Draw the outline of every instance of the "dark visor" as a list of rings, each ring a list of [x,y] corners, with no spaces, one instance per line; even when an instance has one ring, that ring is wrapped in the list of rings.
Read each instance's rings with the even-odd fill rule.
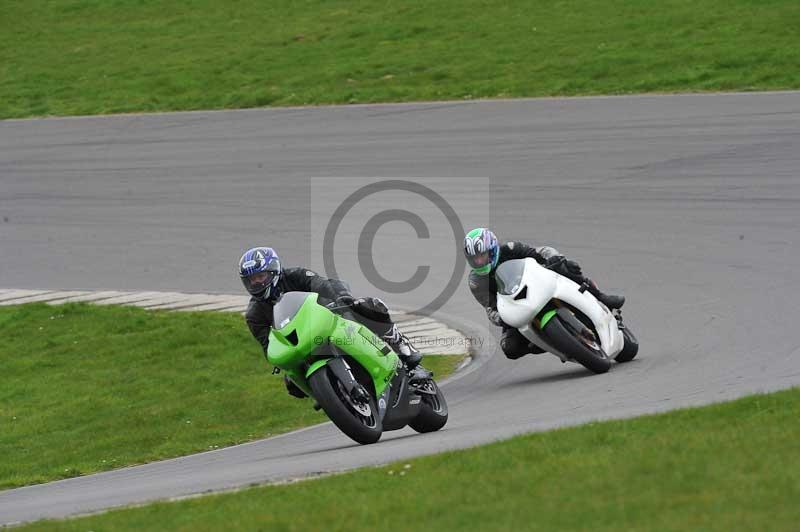
[[[490,262],[490,252],[485,252],[480,254],[472,256],[467,257],[468,264],[473,268],[478,268],[482,267],[486,265]]]
[[[275,272],[270,271],[261,272],[242,278],[243,283],[247,291],[251,294],[256,295],[264,291],[271,283],[275,276]]]

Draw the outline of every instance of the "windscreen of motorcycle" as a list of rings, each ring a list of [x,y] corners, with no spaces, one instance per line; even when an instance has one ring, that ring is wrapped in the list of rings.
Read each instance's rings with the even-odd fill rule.
[[[524,259],[514,259],[500,264],[495,273],[495,278],[497,285],[497,292],[502,295],[512,295],[519,290],[525,268],[526,263]]]
[[[289,323],[296,315],[306,300],[307,297],[313,294],[308,292],[295,291],[285,293],[275,305],[273,311],[273,326],[277,329],[281,329]]]

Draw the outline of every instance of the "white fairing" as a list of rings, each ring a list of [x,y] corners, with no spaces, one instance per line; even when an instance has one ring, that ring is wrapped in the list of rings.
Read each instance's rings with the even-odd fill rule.
[[[518,286],[511,286],[511,295],[497,294],[497,307],[501,317],[505,323],[516,328],[526,337],[539,346],[564,358],[562,354],[557,352],[541,337],[532,321],[553,298],[567,303],[583,312],[593,323],[598,334],[601,345],[608,357],[612,358],[620,352],[624,345],[624,338],[617,325],[616,319],[608,309],[587,291],[581,292],[579,285],[571,280],[541,266],[533,258],[515,259],[524,262],[524,269]],[[527,286],[527,292],[524,298],[517,300],[513,299]]]

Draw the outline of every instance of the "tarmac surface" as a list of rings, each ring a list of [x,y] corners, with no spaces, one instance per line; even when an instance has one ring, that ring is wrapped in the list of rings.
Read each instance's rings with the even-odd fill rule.
[[[226,449],[85,477],[0,492],[0,523],[95,511],[104,508],[368,465],[485,443],[517,434],[600,419],[623,417],[709,403],[800,384],[800,341],[795,333],[800,283],[800,175],[800,92],[514,100],[283,109],[0,121],[0,287],[18,289],[159,291],[237,293],[236,260],[246,248],[263,243],[276,247],[286,265],[322,264],[326,210],[360,185],[390,178],[426,184],[454,206],[455,215],[429,213],[430,197],[408,197],[401,191],[351,211],[357,220],[342,224],[336,239],[337,271],[360,294],[378,294],[400,307],[412,307],[439,291],[455,271],[459,287],[433,315],[463,331],[475,341],[476,361],[444,388],[450,407],[450,422],[441,432],[419,436],[408,429],[386,434],[378,445],[358,446],[329,424]],[[576,261],[607,291],[626,294],[625,320],[642,342],[638,358],[599,376],[545,354],[510,362],[497,349],[497,334],[471,296],[455,258],[461,250],[447,226],[491,226],[501,239],[552,245]],[[409,279],[418,265],[430,265],[430,278],[415,289],[396,293],[346,262],[366,249],[373,251],[373,264],[383,278],[396,282]],[[430,224],[429,238],[407,217],[367,230],[367,247],[354,252],[364,220],[374,207],[411,212]]]

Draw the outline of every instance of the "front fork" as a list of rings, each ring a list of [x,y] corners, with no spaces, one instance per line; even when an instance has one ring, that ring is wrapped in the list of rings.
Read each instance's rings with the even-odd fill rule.
[[[358,401],[366,402],[369,398],[369,393],[356,379],[352,372],[350,366],[343,357],[337,357],[332,359],[328,360],[327,365],[344,387],[349,396]]]

